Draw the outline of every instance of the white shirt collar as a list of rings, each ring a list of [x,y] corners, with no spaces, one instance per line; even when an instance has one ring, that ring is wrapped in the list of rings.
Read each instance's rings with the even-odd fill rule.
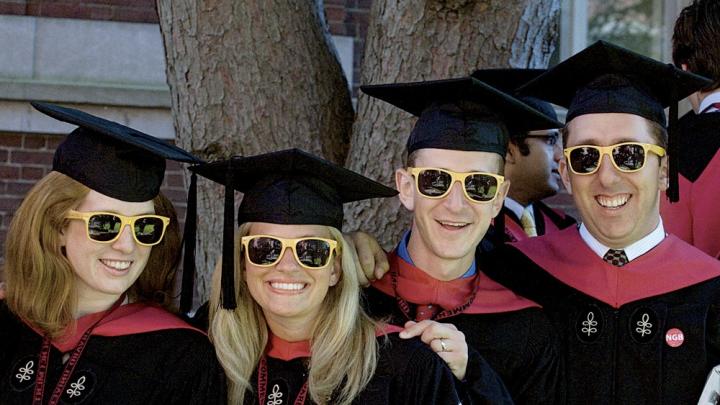
[[[510,198],[511,197],[506,197],[504,201],[505,207],[515,214],[518,219],[522,218],[523,213],[526,208],[516,201]],[[529,210],[530,216],[534,219],[534,210]],[[528,206],[530,207],[533,205],[531,204]]]
[[[660,243],[666,236],[662,220],[660,217],[658,225],[653,231],[644,237],[628,246],[623,248],[629,262],[646,253]],[[610,248],[604,245],[591,235],[583,222],[579,228],[580,236],[592,251],[602,259]]]
[[[716,103],[720,103],[720,91],[717,91],[710,94],[703,99],[700,104],[698,109],[701,113],[712,104]],[[720,110],[714,108],[710,108],[707,112],[715,112]]]

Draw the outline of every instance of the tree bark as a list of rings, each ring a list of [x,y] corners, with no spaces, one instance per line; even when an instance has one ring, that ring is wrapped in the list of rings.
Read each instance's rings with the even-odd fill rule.
[[[373,84],[418,81],[467,76],[475,69],[486,67],[546,67],[555,45],[558,33],[559,0],[420,0],[411,2],[400,0],[376,0],[372,7],[362,71],[362,84]],[[415,121],[414,117],[384,102],[360,94],[358,98],[358,110],[346,166],[388,185],[394,185],[394,169],[404,166],[406,141]],[[393,247],[410,222],[410,214],[402,207],[397,198],[359,202],[346,209],[346,229],[359,229],[375,235],[386,249]]]
[[[201,1],[187,0],[157,0],[167,64],[166,72],[170,89],[177,144],[206,160],[222,159],[234,155],[250,155],[295,147],[320,155],[339,163],[344,162],[347,153],[349,133],[352,123],[353,111],[348,88],[323,19],[321,1],[295,0],[240,1],[228,0]],[[201,300],[207,299],[211,274],[219,255],[222,236],[222,187],[201,180],[198,184],[198,230],[196,296]]]

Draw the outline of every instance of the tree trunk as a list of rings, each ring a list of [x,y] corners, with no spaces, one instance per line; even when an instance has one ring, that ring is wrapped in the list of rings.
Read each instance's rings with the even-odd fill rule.
[[[323,19],[321,2],[302,0],[233,1],[158,0],[157,4],[165,49],[177,144],[206,160],[222,159],[234,155],[250,155],[294,147],[300,148],[341,163],[345,160],[353,112],[348,88]],[[201,180],[198,185],[198,231],[196,296],[201,300],[207,299],[210,285],[209,279],[219,255],[222,236],[222,188]]]
[[[416,1],[390,0],[376,0],[372,7],[362,71],[362,84],[373,84],[418,81],[466,76],[475,69],[486,67],[546,67],[556,44],[559,6],[559,0],[420,0]],[[394,169],[404,166],[406,142],[415,120],[412,116],[384,102],[360,94],[358,98],[358,110],[346,166],[365,175],[389,185],[394,185]],[[410,222],[410,214],[401,206],[397,198],[359,202],[349,207],[346,213],[346,229],[360,229],[375,235],[386,249],[393,247]]]

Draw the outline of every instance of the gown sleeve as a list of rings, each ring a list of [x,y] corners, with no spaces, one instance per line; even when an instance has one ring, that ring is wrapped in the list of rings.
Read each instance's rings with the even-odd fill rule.
[[[517,403],[526,404],[551,404],[562,403],[561,399],[564,394],[562,390],[560,361],[558,353],[556,337],[548,319],[543,317],[537,320],[538,325],[533,326],[534,333],[530,335],[528,340],[525,344],[524,358],[525,362],[522,367],[518,367],[515,374],[512,378],[512,391],[515,395],[514,399]]]
[[[512,404],[513,402],[504,384],[501,379],[482,356],[473,347],[468,347],[468,364],[465,378],[460,384],[460,390],[463,404]]]
[[[459,381],[458,381],[447,366],[438,355],[425,346],[419,346],[410,354],[405,371],[397,376],[394,380],[392,391],[395,397],[393,403],[404,404],[436,404],[440,405],[475,404],[511,404],[512,402],[504,386],[492,369],[477,355],[480,360],[479,366],[480,375],[474,374],[473,377],[478,379],[470,391]]]
[[[173,364],[169,365],[169,371],[172,376],[168,378],[169,386],[169,396],[167,404],[227,404],[226,384],[224,372],[217,359],[213,347],[204,335],[198,333],[195,342],[183,349]]]

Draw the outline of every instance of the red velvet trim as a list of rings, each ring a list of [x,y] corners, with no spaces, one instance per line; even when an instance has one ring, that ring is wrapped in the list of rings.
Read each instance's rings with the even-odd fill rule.
[[[510,241],[521,241],[529,238],[521,226],[514,221],[510,215],[505,214],[505,230],[506,234],[510,236]]]
[[[720,262],[710,257],[672,235],[668,236],[656,247],[622,267],[615,267],[605,262],[592,251],[581,238],[577,227],[572,227],[540,238],[533,238],[513,245],[550,274],[560,281],[615,308],[634,301],[674,291],[720,276]]]
[[[311,356],[311,345],[309,340],[294,342],[290,342],[278,337],[270,332],[266,350],[266,354],[271,357],[286,361],[292,360],[296,358],[309,357]]]
[[[266,352],[267,356],[285,361],[289,361],[298,358],[306,358],[311,356],[311,344],[309,340],[294,342],[290,342],[278,337],[270,332]],[[385,324],[380,326],[376,330],[376,337],[392,333],[398,333],[405,328],[393,325]]]
[[[693,184],[683,176],[679,174],[678,178],[679,186],[679,201],[671,204],[667,198],[660,198],[660,210],[664,228],[666,232],[675,235],[686,242],[693,245],[697,246],[693,236],[693,216],[695,213],[692,208],[692,194]],[[702,250],[709,254],[716,255],[717,251],[713,253],[698,246]],[[712,241],[719,239],[713,236]]]
[[[680,174],[679,181],[680,200],[676,203],[670,204],[665,198],[661,198],[660,208],[664,226],[667,232],[676,235],[681,239],[716,258],[720,258],[720,238],[717,231],[720,227],[720,217],[717,213],[717,197],[720,190],[717,179],[720,178],[720,149],[693,184]]]
[[[539,305],[523,297],[519,296],[488,277],[478,269],[477,276],[447,281],[437,280],[418,268],[404,261],[393,252],[387,256],[390,263],[390,271],[398,271],[398,294],[408,302],[418,305],[438,305],[446,310],[455,308],[465,303],[471,293],[475,283],[480,283],[475,299],[462,313],[473,314],[497,313],[514,311],[532,307],[539,307]],[[386,274],[382,279],[374,281],[372,286],[388,295],[394,296],[390,275]]]
[[[404,330],[404,328],[396,325],[388,324],[384,324],[377,327],[376,332],[376,337],[394,333],[398,333]]]
[[[204,333],[188,324],[176,316],[163,309],[140,303],[136,303],[121,306],[100,321],[91,334],[95,336],[123,336],[170,329],[189,329]],[[106,311],[86,315],[76,320],[74,331],[56,339],[51,344],[59,350],[64,353],[74,349],[85,332],[100,318],[106,315]],[[38,334],[43,335],[39,330],[31,326]]]

